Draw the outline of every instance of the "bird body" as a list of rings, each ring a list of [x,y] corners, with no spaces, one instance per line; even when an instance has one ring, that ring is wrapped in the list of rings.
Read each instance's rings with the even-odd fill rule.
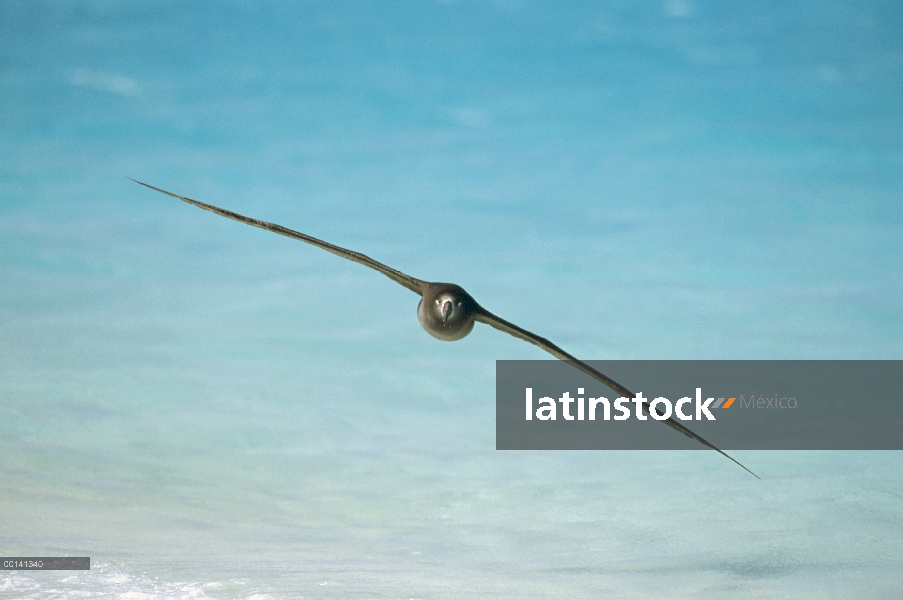
[[[310,244],[373,269],[421,296],[417,311],[418,319],[422,327],[433,337],[445,341],[455,341],[466,337],[472,330],[476,322],[480,322],[537,346],[557,358],[565,361],[609,387],[624,398],[631,398],[635,395],[625,387],[565,351],[550,341],[501,318],[480,306],[473,297],[460,286],[452,283],[436,283],[417,279],[381,263],[363,254],[340,247],[311,236],[271,223],[249,217],[164,190],[132,179],[140,185],[225,217]],[[694,433],[676,419],[669,417],[661,422],[721,454],[757,478],[757,475],[708,441]],[[647,412],[653,411],[647,400],[637,395],[638,406]]]
[[[418,306],[417,313],[420,324],[431,336],[444,341],[455,341],[466,337],[473,329],[476,315],[482,310],[476,301],[461,287],[455,284],[447,283],[426,283],[423,287],[423,296]]]

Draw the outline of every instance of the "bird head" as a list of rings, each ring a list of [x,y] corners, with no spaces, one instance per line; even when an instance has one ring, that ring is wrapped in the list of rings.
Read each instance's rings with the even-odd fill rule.
[[[434,337],[442,340],[451,341],[461,339],[470,333],[474,324],[474,319],[478,306],[471,296],[459,286],[452,284],[429,284],[418,307],[418,318],[424,329]]]

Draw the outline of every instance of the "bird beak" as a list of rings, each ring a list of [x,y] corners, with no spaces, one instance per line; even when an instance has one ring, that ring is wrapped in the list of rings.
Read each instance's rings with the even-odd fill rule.
[[[451,301],[445,301],[443,305],[442,304],[442,308],[443,324],[447,324],[448,317],[450,316],[453,311],[453,305]]]

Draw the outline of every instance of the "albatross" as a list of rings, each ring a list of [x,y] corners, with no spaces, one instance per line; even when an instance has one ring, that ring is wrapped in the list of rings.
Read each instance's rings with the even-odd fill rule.
[[[471,332],[477,321],[532,344],[566,362],[602,383],[625,398],[636,397],[627,388],[562,349],[547,339],[535,334],[499,317],[485,309],[467,292],[460,286],[452,283],[431,282],[418,279],[383,264],[363,254],[334,245],[319,239],[279,225],[245,216],[213,205],[207,204],[133,179],[127,178],[142,186],[227,218],[307,243],[375,270],[404,287],[421,296],[417,311],[418,319],[421,325],[431,336],[444,341],[455,341],[463,338]],[[757,475],[732,457],[670,416],[661,422],[722,455],[758,479]],[[649,413],[653,410],[647,400],[640,403],[643,411]]]

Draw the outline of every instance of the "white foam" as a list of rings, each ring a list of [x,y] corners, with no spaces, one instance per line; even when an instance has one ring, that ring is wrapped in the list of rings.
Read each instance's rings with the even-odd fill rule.
[[[26,574],[14,572],[0,581],[0,592],[4,592],[4,597],[10,594],[18,600],[60,600],[104,597],[125,600],[219,600],[218,597],[208,595],[208,591],[221,587],[223,582],[163,582],[151,579],[146,576],[130,574],[125,569],[105,563],[75,575],[69,574],[62,575],[56,572],[30,572]],[[265,600],[269,597],[257,594],[255,600]]]

